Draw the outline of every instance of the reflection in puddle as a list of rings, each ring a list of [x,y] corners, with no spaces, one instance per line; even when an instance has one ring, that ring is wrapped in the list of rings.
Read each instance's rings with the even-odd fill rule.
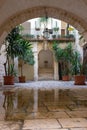
[[[22,120],[26,119],[47,118],[62,118],[77,117],[84,116],[82,117],[87,117],[87,90],[85,89],[83,90],[79,89],[79,91],[75,89],[73,90],[67,89],[63,90],[65,89],[28,89],[20,88],[20,89],[12,91],[4,91],[3,94],[4,96],[3,107],[5,111],[5,120]],[[83,111],[84,114],[81,115],[77,113],[81,113]]]

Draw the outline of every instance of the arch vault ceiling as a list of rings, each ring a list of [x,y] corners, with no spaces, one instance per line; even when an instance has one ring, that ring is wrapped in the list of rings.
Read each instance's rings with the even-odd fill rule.
[[[4,31],[8,32],[14,27],[19,24],[29,19],[34,18],[36,17],[45,15],[44,12],[44,8],[45,8],[47,12],[50,17],[58,18],[67,22],[71,24],[75,27],[83,34],[87,33],[87,0],[31,0],[33,1],[29,0],[0,0],[0,34],[1,36]]]

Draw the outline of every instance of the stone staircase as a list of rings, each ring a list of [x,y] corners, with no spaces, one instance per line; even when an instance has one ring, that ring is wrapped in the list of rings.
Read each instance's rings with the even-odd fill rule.
[[[37,79],[42,80],[53,80],[54,79],[53,68],[40,68],[39,71],[39,78]]]

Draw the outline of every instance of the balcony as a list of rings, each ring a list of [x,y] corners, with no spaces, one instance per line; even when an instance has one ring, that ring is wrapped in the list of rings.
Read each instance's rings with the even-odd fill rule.
[[[49,38],[44,38],[44,36],[36,35],[37,36],[30,34],[25,35],[27,34],[23,35],[22,35],[24,39],[26,39],[30,41],[31,42],[43,42],[45,40],[49,41],[47,42],[58,41],[62,43],[65,42],[75,42],[75,38],[73,34],[65,35],[64,36],[60,35],[53,35]]]

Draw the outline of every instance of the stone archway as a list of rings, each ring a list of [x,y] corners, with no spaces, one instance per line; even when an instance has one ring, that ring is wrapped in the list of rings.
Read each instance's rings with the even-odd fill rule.
[[[87,25],[86,27],[87,23],[80,17],[75,14],[74,14],[63,9],[57,7],[55,8],[56,7],[42,6],[38,6],[30,8],[29,8],[15,13],[15,14],[6,19],[3,22],[0,27],[0,35],[2,36],[3,33],[6,32],[8,33],[13,28],[21,23],[25,22],[27,20],[38,17],[45,16],[45,12],[47,12],[48,16],[51,17],[58,19],[59,19],[68,23],[72,25],[81,33],[86,37],[87,27]],[[6,38],[6,35],[5,36]],[[4,37],[3,38],[4,40]]]
[[[53,55],[52,50],[51,52],[48,48],[48,50],[41,50],[38,55],[38,72],[39,80],[43,79],[44,80],[53,79],[54,72],[53,59]]]

